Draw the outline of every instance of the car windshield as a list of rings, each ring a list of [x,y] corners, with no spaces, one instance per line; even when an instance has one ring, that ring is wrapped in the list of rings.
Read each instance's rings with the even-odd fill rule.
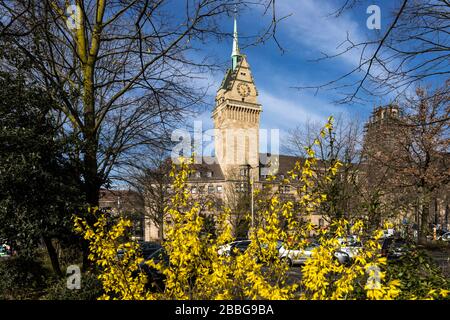
[[[401,239],[398,239],[394,240],[393,244],[395,247],[399,247],[406,246],[407,244],[407,242],[405,240]]]
[[[315,244],[311,244],[307,246],[304,250],[307,251],[311,251],[319,246],[320,245],[313,243]]]
[[[164,260],[168,260],[168,256],[163,248],[161,248],[151,254],[147,257],[147,260],[153,260],[157,261]]]
[[[283,242],[280,240],[278,240],[277,243],[276,249],[278,250],[283,246]]]
[[[250,242],[251,241],[239,241],[237,242],[231,244],[232,249],[233,247],[236,248],[247,248],[249,246]]]
[[[154,248],[161,247],[161,245],[157,243],[142,243],[141,246],[142,249],[149,249]]]

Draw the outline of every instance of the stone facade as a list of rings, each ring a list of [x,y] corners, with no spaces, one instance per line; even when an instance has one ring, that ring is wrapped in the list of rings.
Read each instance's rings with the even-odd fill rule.
[[[255,188],[260,188],[268,171],[262,171],[266,168],[267,158],[271,159],[271,166],[276,170],[268,170],[282,180],[300,158],[290,156],[261,154],[259,150],[259,140],[260,118],[262,107],[258,100],[258,91],[246,56],[240,53],[237,36],[237,27],[235,21],[235,27],[231,65],[227,71],[216,95],[215,104],[212,115],[215,131],[215,159],[203,159],[202,163],[194,166],[195,172],[189,179],[192,196],[199,199],[206,197],[213,198],[219,206],[225,202],[230,205],[236,195],[249,194],[250,180]],[[158,229],[154,224],[148,221],[145,227],[145,241],[155,240],[158,234]],[[284,197],[295,197],[297,191],[293,187],[282,191]],[[311,218],[313,223],[322,226],[326,224],[320,215],[315,215]]]
[[[248,187],[251,183],[254,188],[261,188],[267,174],[275,175],[280,182],[301,158],[284,155],[271,155],[259,153],[260,144],[259,140],[260,118],[262,111],[262,107],[258,100],[258,91],[246,56],[240,53],[238,44],[236,22],[235,27],[231,64],[217,92],[212,117],[215,130],[215,158],[202,159],[201,163],[194,165],[195,173],[189,178],[189,182],[193,198],[213,200],[219,208],[224,202],[229,206],[235,199],[236,195],[250,194]],[[375,137],[383,147],[383,151],[393,152],[397,149],[387,138],[389,130],[396,130],[392,125],[401,115],[400,110],[394,104],[375,109],[366,127],[366,137],[369,130],[381,132],[382,137]],[[449,191],[447,187],[434,202],[431,215],[435,223],[439,223],[448,228],[449,204]],[[367,180],[369,185],[374,185],[380,177],[380,169],[368,161],[362,163],[361,169],[361,179]],[[144,241],[151,241],[160,238],[162,232],[147,218],[145,222]],[[280,185],[280,196],[294,200],[297,196],[295,185]],[[327,223],[325,218],[318,214],[313,214],[310,221],[320,227],[326,227]],[[271,160],[270,170],[267,170],[267,160],[268,156]],[[415,220],[414,212],[408,212],[407,216]],[[249,210],[250,202],[245,209]]]
[[[222,169],[227,180],[240,171],[240,167],[244,165],[249,165],[255,169],[259,164],[259,131],[260,115],[262,108],[257,99],[258,93],[251,72],[250,67],[245,56],[240,56],[238,60],[235,69],[230,68],[227,72],[221,86],[217,92],[215,109],[213,110],[212,117],[216,131],[215,142],[215,146],[216,158]],[[259,178],[254,173],[254,179]]]

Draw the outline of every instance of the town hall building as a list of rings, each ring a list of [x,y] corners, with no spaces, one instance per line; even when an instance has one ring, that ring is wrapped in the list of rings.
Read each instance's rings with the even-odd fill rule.
[[[253,188],[261,188],[268,175],[275,176],[275,180],[280,182],[278,190],[280,197],[295,200],[297,197],[296,186],[280,183],[289,172],[301,158],[293,156],[267,153],[260,153],[260,119],[264,109],[258,99],[258,90],[247,57],[240,52],[238,40],[237,23],[235,18],[232,50],[230,65],[216,93],[215,104],[211,115],[215,130],[214,143],[215,157],[201,157],[194,165],[195,172],[189,178],[188,182],[193,198],[201,198],[211,200],[219,207],[225,203],[231,210],[233,216],[239,210],[253,213],[253,198],[247,198],[243,208],[233,207],[232,202],[236,202],[236,198],[244,198],[251,195]],[[401,116],[397,107],[392,105],[375,108],[366,126],[366,137],[373,134],[374,128],[378,128],[376,132],[381,132],[381,140],[385,139],[388,131],[387,127],[392,119],[396,119]],[[435,224],[440,224],[448,228],[450,212],[448,188],[444,188],[435,202],[432,215]],[[142,235],[137,238],[147,241],[162,239],[165,233],[150,219],[146,217],[141,223]],[[108,208],[124,207],[124,199],[129,198],[130,191],[106,191],[100,202]],[[368,162],[362,164],[361,178],[370,182],[371,177],[370,171],[377,177],[377,170],[372,168]],[[310,221],[319,227],[327,226],[326,218],[318,214],[313,214]],[[133,201],[134,205],[139,202],[139,211],[145,211],[153,204],[146,201]]]
[[[217,92],[212,116],[215,132],[215,159],[206,159],[202,156],[202,163],[194,165],[195,172],[189,179],[192,194],[201,196],[203,194],[213,196],[215,200],[221,203],[230,201],[230,194],[250,192],[248,188],[250,184],[257,188],[265,179],[269,175],[276,175],[280,180],[292,169],[299,158],[293,156],[260,153],[260,119],[263,107],[258,100],[258,91],[246,55],[240,52],[236,19],[235,18],[230,68],[226,72],[222,82]],[[159,229],[150,221],[146,221],[145,226],[145,240],[159,239]],[[279,191],[285,196],[295,196],[295,189],[284,186],[284,189]],[[317,225],[324,225],[324,220],[318,215],[312,218]]]

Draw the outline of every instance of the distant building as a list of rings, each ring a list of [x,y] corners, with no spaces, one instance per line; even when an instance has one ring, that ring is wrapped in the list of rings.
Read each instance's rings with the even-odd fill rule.
[[[193,198],[207,196],[214,199],[218,207],[222,204],[230,201],[230,194],[249,194],[250,181],[254,188],[260,188],[268,175],[274,175],[279,183],[279,197],[295,200],[298,196],[296,184],[280,184],[297,161],[303,162],[302,158],[287,155],[265,154],[259,152],[260,142],[260,118],[263,108],[258,99],[258,92],[247,57],[239,50],[237,27],[235,19],[233,45],[230,65],[217,92],[212,117],[217,134],[215,138],[215,157],[202,157],[200,163],[194,165],[195,172],[188,179]],[[398,106],[393,104],[375,108],[365,128],[366,134],[365,146],[371,145],[370,156],[379,156],[387,152],[399,152],[394,138],[402,113]],[[101,204],[117,212],[132,210],[136,212],[148,211],[149,202],[144,205],[142,198],[131,191],[102,191]],[[431,223],[439,224],[444,228],[449,228],[449,191],[447,187],[435,198]],[[382,170],[379,163],[372,161],[367,157],[358,168],[358,176],[367,180],[369,188],[373,187],[383,179]],[[141,236],[147,241],[159,239],[164,233],[148,216],[142,220]],[[319,214],[313,214],[310,221],[320,227],[327,227],[326,218]],[[417,213],[409,211],[404,216],[410,221],[417,221]],[[388,199],[390,195],[386,194],[383,199]],[[247,203],[247,212],[251,204]],[[369,150],[364,154],[368,155]]]
[[[101,189],[100,194],[99,208],[118,216],[127,217],[133,222],[133,237],[137,240],[144,240],[144,212],[145,214],[144,202],[141,196],[137,192],[130,190],[111,190]]]
[[[300,159],[296,157],[284,155],[259,154],[259,143],[260,115],[263,110],[262,106],[258,101],[258,91],[246,56],[239,51],[237,25],[235,19],[233,45],[231,57],[231,66],[226,72],[223,80],[217,92],[212,117],[217,134],[215,138],[215,158],[202,158],[202,163],[194,165],[195,172],[189,179],[192,195],[206,194],[215,196],[218,201],[227,202],[227,193],[249,193],[248,187],[251,180],[255,188],[259,188],[268,175],[276,175],[281,181]],[[154,240],[159,234],[156,226],[149,219],[145,225],[145,240]],[[296,188],[288,186],[283,186],[279,193],[284,197],[290,197],[294,200],[296,193]],[[315,215],[312,222],[324,227],[325,223],[321,216]]]
[[[421,203],[414,204],[417,197],[409,186],[408,176],[400,177],[396,172],[398,164],[390,166],[389,162],[398,159],[403,166],[408,166],[408,161],[413,162],[411,155],[414,141],[407,141],[409,134],[410,127],[405,124],[403,111],[395,104],[388,105],[376,107],[365,126],[364,157],[364,173],[367,184],[367,188],[371,190],[381,189],[381,204],[390,202],[394,207],[397,202],[399,207],[392,209],[401,209],[403,214],[397,217],[398,223],[413,226],[416,230],[419,226],[420,221]],[[448,230],[450,226],[450,186],[445,184],[430,195],[429,219],[428,223],[430,227],[434,225],[439,229]],[[437,171],[449,170],[450,154],[443,153],[441,164]],[[402,209],[400,205],[406,203],[410,205]]]

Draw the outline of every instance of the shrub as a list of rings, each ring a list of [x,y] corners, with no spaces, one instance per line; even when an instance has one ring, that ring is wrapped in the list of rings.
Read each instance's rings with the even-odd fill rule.
[[[101,213],[94,225],[89,225],[86,220],[75,216],[75,228],[89,243],[90,253],[89,258],[100,268],[100,277],[105,292],[101,299],[291,299],[395,299],[399,297],[401,284],[396,275],[386,276],[386,258],[381,257],[381,247],[378,241],[384,232],[376,230],[370,239],[364,242],[364,248],[359,252],[350,266],[339,264],[333,256],[340,246],[339,238],[346,237],[349,232],[359,237],[367,233],[367,228],[361,220],[351,223],[342,219],[335,219],[328,230],[320,230],[307,219],[327,198],[320,187],[333,180],[340,165],[338,161],[332,162],[320,184],[313,178],[318,176],[313,168],[317,161],[313,148],[306,148],[308,158],[302,163],[298,162],[282,182],[287,184],[296,181],[299,198],[296,202],[285,200],[276,192],[272,193],[274,177],[269,177],[261,190],[254,190],[257,207],[256,224],[249,229],[250,245],[245,252],[236,256],[218,254],[218,247],[233,240],[230,222],[230,208],[224,208],[217,216],[217,238],[210,237],[203,232],[205,222],[200,213],[200,205],[190,195],[187,179],[192,171],[189,161],[182,159],[180,165],[174,166],[171,173],[173,193],[166,210],[170,222],[166,227],[166,241],[163,245],[168,257],[168,263],[149,260],[146,264],[165,276],[164,291],[154,293],[146,290],[147,277],[143,274],[133,275],[144,259],[140,257],[135,243],[123,239],[131,225],[130,221],[123,219],[113,226],[108,226],[106,214]],[[290,243],[297,244],[304,249],[312,232],[319,235],[320,246],[314,249],[311,257],[302,269],[302,281],[287,285],[288,265],[278,257],[277,241],[281,240],[290,249]],[[445,297],[447,292],[438,281],[428,287],[418,284],[425,291],[419,297]],[[325,135],[325,130],[332,131],[332,118],[320,133]],[[124,256],[117,260],[117,250],[123,250]],[[313,142],[320,145],[320,140]]]
[[[29,257],[18,256],[7,259],[0,260],[0,299],[36,299],[42,292],[45,288],[47,280],[50,276],[50,271],[44,268],[41,263]]]
[[[421,299],[444,298],[448,296],[450,288],[450,281],[444,277],[443,273],[431,258],[422,249],[411,248],[411,251],[400,259],[395,261],[389,262],[387,270],[387,279],[399,279],[401,283],[401,293],[399,297],[401,299]]]
[[[95,300],[102,295],[103,291],[101,282],[97,279],[97,275],[90,273],[83,273],[81,279],[81,288],[72,290],[67,288],[67,279],[64,278],[51,284],[49,288],[46,290],[46,294],[41,299],[50,300]]]

